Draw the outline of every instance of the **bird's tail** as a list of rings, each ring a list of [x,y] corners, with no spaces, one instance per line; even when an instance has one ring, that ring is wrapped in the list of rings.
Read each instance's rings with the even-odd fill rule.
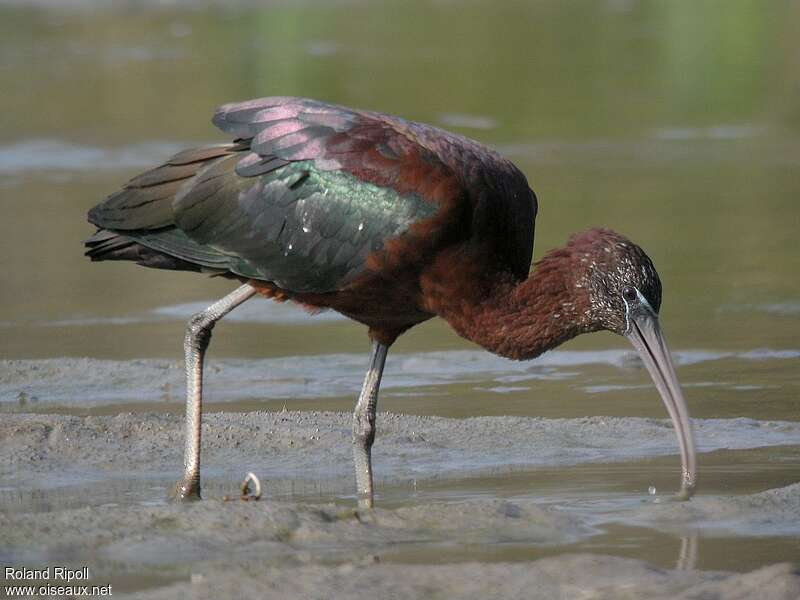
[[[131,261],[143,266],[163,269],[201,272],[209,270],[198,264],[169,255],[144,245],[123,233],[103,229],[99,229],[91,237],[84,241],[84,245],[87,249],[85,253],[92,261],[116,260]]]
[[[172,157],[165,163],[132,179],[122,188],[88,211],[88,220],[99,228],[85,243],[86,255],[93,261],[117,260],[134,262],[144,266],[163,269],[216,272],[227,270],[227,258],[197,244],[176,229],[173,220],[173,202],[181,187],[210,165],[243,151],[249,147],[243,141],[184,150]]]
[[[137,244],[134,240],[122,234],[104,229],[99,229],[91,237],[84,241],[84,246],[88,249],[85,253],[92,261],[113,260],[135,260],[135,256],[131,254]]]

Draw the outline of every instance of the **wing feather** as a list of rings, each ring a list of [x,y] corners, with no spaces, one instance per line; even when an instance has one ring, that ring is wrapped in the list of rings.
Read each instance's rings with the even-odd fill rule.
[[[214,113],[213,124],[236,138],[236,143],[182,151],[162,166],[134,178],[124,188],[90,211],[89,219],[101,228],[123,232],[127,238],[154,250],[210,269],[273,282],[289,291],[329,292],[345,288],[367,269],[372,257],[387,253],[389,241],[397,253],[388,263],[402,268],[405,251],[412,258],[434,248],[439,239],[471,235],[469,219],[453,219],[451,213],[469,204],[469,168],[490,156],[489,151],[460,138],[394,117],[299,98],[275,97],[222,106]],[[465,158],[441,149],[446,146],[476,153]]]

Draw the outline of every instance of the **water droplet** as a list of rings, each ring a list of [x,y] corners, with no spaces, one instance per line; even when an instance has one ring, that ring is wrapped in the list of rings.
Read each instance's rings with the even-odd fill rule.
[[[288,251],[294,250],[293,249],[293,244],[290,243],[288,246]]]
[[[655,495],[657,492],[657,491],[656,487],[651,485],[648,489],[648,493],[651,495]]]
[[[361,222],[358,227],[358,231],[362,231],[364,227],[364,223],[362,222]]]

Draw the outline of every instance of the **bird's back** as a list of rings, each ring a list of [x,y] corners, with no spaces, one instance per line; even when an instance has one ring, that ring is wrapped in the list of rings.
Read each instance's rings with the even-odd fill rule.
[[[464,244],[482,247],[488,268],[507,271],[517,278],[526,277],[531,259],[536,200],[523,175],[511,163],[476,142],[433,127],[374,112],[360,111],[306,99],[276,97],[225,105],[214,115],[214,124],[236,139],[233,143],[182,152],[157,168],[137,177],[90,211],[89,220],[101,229],[87,243],[91,258],[132,260],[152,267],[208,271],[242,279],[268,282],[289,293],[321,294],[344,291],[367,278],[410,282],[442,249]]]

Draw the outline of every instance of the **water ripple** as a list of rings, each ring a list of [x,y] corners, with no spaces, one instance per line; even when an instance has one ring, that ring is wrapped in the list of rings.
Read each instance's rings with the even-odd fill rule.
[[[150,141],[113,148],[85,145],[57,139],[35,139],[9,143],[0,145],[0,175],[10,175],[41,171],[69,171],[76,172],[101,170],[121,170],[151,167],[160,160],[165,159],[186,147],[186,143],[162,141]]]
[[[13,408],[27,404],[84,407],[133,402],[137,403],[179,401],[184,391],[184,375],[182,362],[150,359],[119,361],[84,358],[62,358],[38,360],[0,360],[0,407]],[[579,379],[584,369],[595,365],[623,369],[639,362],[634,353],[623,349],[595,351],[552,351],[532,361],[522,362],[512,361],[481,351],[444,351],[393,355],[387,366],[382,389],[387,393],[434,393],[429,388],[457,383],[469,385],[488,394],[506,394],[526,390],[534,382]],[[328,354],[260,359],[222,359],[209,365],[206,383],[207,399],[217,402],[248,400],[329,398],[357,395],[368,363],[366,354]],[[674,353],[678,365],[697,363],[700,356],[709,361],[722,359],[764,361],[800,358],[800,351],[761,349],[735,353],[692,351]],[[585,392],[595,394],[635,389],[639,386],[610,383],[582,388]],[[686,387],[712,385],[730,388],[738,384],[729,382],[699,382]]]

